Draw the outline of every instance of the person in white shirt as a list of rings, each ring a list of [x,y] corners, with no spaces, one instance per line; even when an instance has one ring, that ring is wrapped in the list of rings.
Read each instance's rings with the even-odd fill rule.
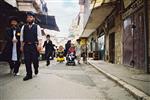
[[[5,55],[8,55],[6,56],[7,58],[8,63],[9,62],[10,67],[10,71],[11,75],[13,72],[15,76],[18,75],[19,75],[20,58],[21,53],[20,48],[20,43],[21,45],[20,40],[20,28],[18,26],[18,18],[15,16],[11,16],[9,21],[10,27],[6,29],[6,31],[5,38],[7,42],[5,51]]]
[[[76,53],[78,64],[80,64],[81,54],[81,48],[80,43],[80,39],[75,40],[77,41],[76,49]]]
[[[27,72],[25,77],[22,79],[25,81],[31,79],[32,79],[32,65],[33,63],[34,71],[35,75],[37,75],[39,71],[38,69],[39,65],[39,59],[38,61],[39,52],[41,49],[41,43],[42,39],[41,30],[40,26],[34,23],[35,19],[35,14],[32,12],[28,12],[27,15],[27,24],[23,25],[21,31],[21,35],[20,39],[21,43],[21,50],[24,54],[24,60],[26,68],[26,72]]]

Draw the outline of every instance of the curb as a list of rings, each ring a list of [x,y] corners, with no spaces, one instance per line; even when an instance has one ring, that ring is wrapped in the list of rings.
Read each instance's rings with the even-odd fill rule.
[[[113,75],[112,75],[109,73],[100,68],[96,65],[88,61],[88,63],[98,70],[100,72],[107,76],[107,77],[111,79],[120,85],[133,95],[137,100],[150,100],[150,96],[149,96],[140,90],[131,85],[126,82],[125,82],[117,77]]]

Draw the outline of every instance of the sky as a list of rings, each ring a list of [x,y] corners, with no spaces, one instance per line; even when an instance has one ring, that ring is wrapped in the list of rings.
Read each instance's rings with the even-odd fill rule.
[[[45,1],[47,4],[48,10],[48,14],[50,15],[54,15],[56,19],[56,22],[60,30],[60,34],[57,35],[60,37],[67,37],[69,33],[69,28],[71,24],[73,19],[78,15],[79,11],[79,7],[78,0],[45,0]]]

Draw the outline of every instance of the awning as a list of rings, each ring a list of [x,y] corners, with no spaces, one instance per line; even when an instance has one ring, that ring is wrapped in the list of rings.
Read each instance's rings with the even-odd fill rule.
[[[86,25],[82,34],[81,37],[87,37],[93,33],[103,22],[106,18],[112,11],[115,7],[115,6],[111,4],[115,4],[111,2],[112,3],[107,3],[103,4],[100,6],[93,8],[92,12],[91,10],[91,15],[90,15]]]
[[[15,7],[14,7],[8,3],[3,0],[0,0],[0,39],[1,40],[5,39],[4,38],[4,35],[3,34],[5,33],[5,29],[8,25],[8,18],[10,14],[11,16],[11,12],[18,12],[18,9]],[[0,41],[0,42],[0,46],[2,42]],[[1,46],[0,48],[1,50]]]
[[[54,16],[50,16],[41,14],[36,14],[36,23],[38,24],[43,28],[52,30],[59,31],[59,29],[56,23],[55,18]],[[22,11],[9,11],[11,12],[7,11],[3,11],[2,13],[4,18],[5,18],[5,22],[7,22],[9,17],[12,16],[17,16],[21,22],[22,24],[26,23],[26,12]],[[1,23],[1,19],[0,21]]]
[[[47,29],[58,31],[59,31],[59,29],[56,23],[55,18],[54,16],[45,15],[41,14],[36,14],[36,23],[40,25],[40,27]],[[17,12],[19,13],[15,15],[19,17],[22,22],[23,20],[23,23],[26,23],[26,12],[22,12],[24,11],[20,12]]]
[[[15,7],[14,7],[8,3],[3,0],[0,0],[0,11],[10,10],[11,11],[15,11],[13,10],[17,11],[18,9]]]
[[[52,30],[59,31],[59,29],[57,25],[55,20],[55,16],[51,16],[39,14],[38,16],[37,14],[37,20],[39,25],[43,28],[49,29]]]

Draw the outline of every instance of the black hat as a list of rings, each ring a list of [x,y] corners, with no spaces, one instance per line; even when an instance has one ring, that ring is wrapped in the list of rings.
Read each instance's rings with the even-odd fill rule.
[[[81,39],[77,39],[76,41],[81,41]]]
[[[32,12],[27,12],[27,14],[26,12],[27,16],[31,16],[35,17],[35,14]]]
[[[10,24],[12,20],[14,20],[18,22],[19,22],[19,20],[17,16],[10,16],[9,18],[9,22]]]
[[[68,42],[71,42],[71,40],[68,40]]]
[[[46,35],[47,38],[51,36],[50,35]]]

